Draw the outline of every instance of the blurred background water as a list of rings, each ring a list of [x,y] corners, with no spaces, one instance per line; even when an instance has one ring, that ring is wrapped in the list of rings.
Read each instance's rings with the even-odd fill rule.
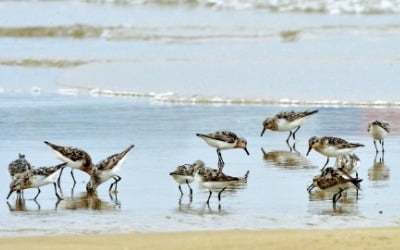
[[[399,105],[397,84],[400,58],[398,47],[400,36],[400,25],[399,21],[400,4],[398,0],[374,1],[370,0],[356,1],[337,0],[333,1],[313,0],[291,1],[226,0],[212,1],[205,0],[193,1],[136,1],[132,0],[88,1],[81,0],[63,1],[25,1],[0,1],[0,86],[5,91],[21,91],[25,89],[46,92],[56,92],[66,88],[70,90],[97,93],[95,90],[106,90],[110,93],[123,92],[140,95],[151,95],[163,100],[237,100],[245,99],[280,102],[285,101],[314,101],[380,103],[384,102]]]

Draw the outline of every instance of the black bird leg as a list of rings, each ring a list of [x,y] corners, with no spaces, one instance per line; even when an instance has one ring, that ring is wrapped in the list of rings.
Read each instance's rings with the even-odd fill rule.
[[[181,184],[178,185],[179,192],[180,190],[181,195],[183,195],[183,190],[182,192]]]
[[[219,203],[221,200],[221,193],[227,188],[225,187],[218,193],[218,197]]]
[[[376,144],[376,140],[373,140],[373,141],[376,151],[377,154],[379,151]]]
[[[191,186],[189,184],[188,180],[186,180],[186,183],[189,188],[190,192],[190,196],[192,196],[193,192]]]
[[[53,183],[55,191],[55,194],[58,199],[58,200],[62,200],[62,199],[58,193],[57,191],[57,187],[56,183]]]
[[[112,184],[111,184],[109,188],[109,192],[111,192],[112,187],[115,185],[114,191],[117,191],[117,184],[122,178],[119,176],[117,175],[112,178],[115,180]]]
[[[291,136],[292,136],[293,132],[290,130],[289,136],[287,137],[286,142],[288,143]]]
[[[33,199],[35,202],[37,198],[41,192],[40,188],[38,188],[38,191],[36,195]]]
[[[335,206],[337,201],[341,198],[342,194],[342,192],[345,190],[341,188],[339,188],[339,192],[335,193],[332,200],[333,201],[333,205]]]
[[[301,126],[298,126],[295,131],[294,131],[292,135],[294,140],[295,140],[295,135],[298,130],[299,130]]]
[[[321,170],[321,173],[323,171],[328,164],[329,162],[329,157],[327,157],[327,161],[326,162]]]
[[[64,168],[65,167],[61,168],[59,176],[57,182],[59,188],[61,191],[61,185],[60,187],[61,183],[60,185],[61,178]]]
[[[222,156],[220,150],[221,149],[217,149],[218,158],[219,160],[218,159],[219,164],[217,165],[222,165],[223,167],[224,164],[224,160],[223,162]]]
[[[310,192],[316,187],[312,184],[308,186],[307,189],[308,193],[312,193]]]
[[[74,184],[73,186],[75,186],[76,182],[73,172],[73,168],[71,168],[71,172],[70,173],[72,177]]]
[[[211,189],[209,192],[209,196],[207,200],[206,204],[209,204],[209,201],[211,197],[212,193]]]

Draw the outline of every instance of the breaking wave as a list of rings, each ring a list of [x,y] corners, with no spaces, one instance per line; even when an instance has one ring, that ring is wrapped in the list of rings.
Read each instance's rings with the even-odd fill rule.
[[[219,10],[223,10],[227,9],[232,10],[265,10],[271,12],[292,12],[315,13],[340,14],[381,14],[400,13],[400,0],[384,0],[380,1],[372,0],[87,0],[84,2],[93,3],[100,3],[124,5],[152,5],[173,6],[182,5],[186,6],[211,8]]]
[[[211,97],[200,95],[185,96],[177,94],[173,92],[157,93],[152,92],[146,93],[142,93],[126,91],[122,91],[106,90],[96,88],[87,90],[87,93],[92,96],[100,96],[131,97],[148,98],[160,103],[183,104],[223,104],[230,105],[228,104],[239,105],[291,105],[295,106],[299,105],[322,106],[365,106],[386,107],[391,106],[396,107],[400,107],[400,102],[386,101],[376,100],[378,101],[358,101],[336,100],[295,100],[286,98],[278,99],[268,99],[236,98],[224,98],[216,96]]]

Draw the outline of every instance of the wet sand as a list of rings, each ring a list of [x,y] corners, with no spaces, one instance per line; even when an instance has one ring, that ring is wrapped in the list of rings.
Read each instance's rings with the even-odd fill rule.
[[[116,249],[230,249],[320,249],[328,248],[345,249],[397,249],[400,244],[400,228],[382,228],[376,229],[373,228],[369,229],[354,229],[316,230],[272,230],[252,231],[236,230],[230,231],[166,233],[142,234],[138,233],[111,235],[59,236],[38,237],[0,238],[0,245],[2,249],[77,249],[107,249],[111,250]]]

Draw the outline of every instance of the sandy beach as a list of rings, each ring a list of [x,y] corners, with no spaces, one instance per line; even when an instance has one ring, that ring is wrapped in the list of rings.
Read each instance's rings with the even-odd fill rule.
[[[321,249],[325,248],[346,249],[398,249],[400,242],[400,228],[382,228],[376,229],[314,230],[273,230],[253,231],[235,230],[231,231],[167,233],[144,234],[138,233],[111,235],[60,236],[38,237],[8,238],[0,238],[0,245],[2,249],[77,249],[107,249],[111,250],[124,249],[124,250],[131,249]]]
[[[400,86],[392,83],[399,81],[400,61],[398,50],[400,42],[400,0],[372,1],[325,0],[280,1],[238,0],[74,0],[70,1],[20,0],[16,1],[0,1],[0,71],[1,154],[0,193],[0,249],[259,249],[378,249],[399,248],[400,202],[396,195],[400,189],[399,151],[400,127]],[[63,173],[59,192],[63,199],[58,201],[52,185],[44,186],[36,200],[37,188],[24,190],[24,199],[17,199],[15,193],[6,199],[11,181],[7,166],[22,154],[35,167],[59,165],[60,161],[43,141],[86,150],[95,164],[133,144],[134,148],[118,173],[122,180],[118,185],[118,192],[108,193],[113,178],[102,184],[94,195],[87,195],[86,185],[90,178],[85,171],[74,171],[76,186],[68,169]],[[207,167],[218,168],[217,152],[195,135],[228,129],[246,139],[250,156],[242,150],[223,151],[225,175],[240,177],[250,170],[248,184],[223,191],[221,201],[215,193],[207,206],[209,191],[192,182],[193,195],[185,184],[182,196],[175,181],[169,174],[179,166],[202,160]],[[361,191],[350,190],[332,207],[333,192],[315,190],[309,195],[307,189],[326,161],[326,157],[314,151],[307,153],[311,136],[333,136],[366,146],[353,151],[360,160]],[[303,125],[291,144],[285,142],[289,132],[268,131],[260,137],[264,119],[283,111],[303,111],[319,109],[319,113]],[[391,130],[385,141],[385,153],[377,153],[367,127],[374,119],[389,122]],[[331,158],[329,166],[334,166],[336,160]]]

